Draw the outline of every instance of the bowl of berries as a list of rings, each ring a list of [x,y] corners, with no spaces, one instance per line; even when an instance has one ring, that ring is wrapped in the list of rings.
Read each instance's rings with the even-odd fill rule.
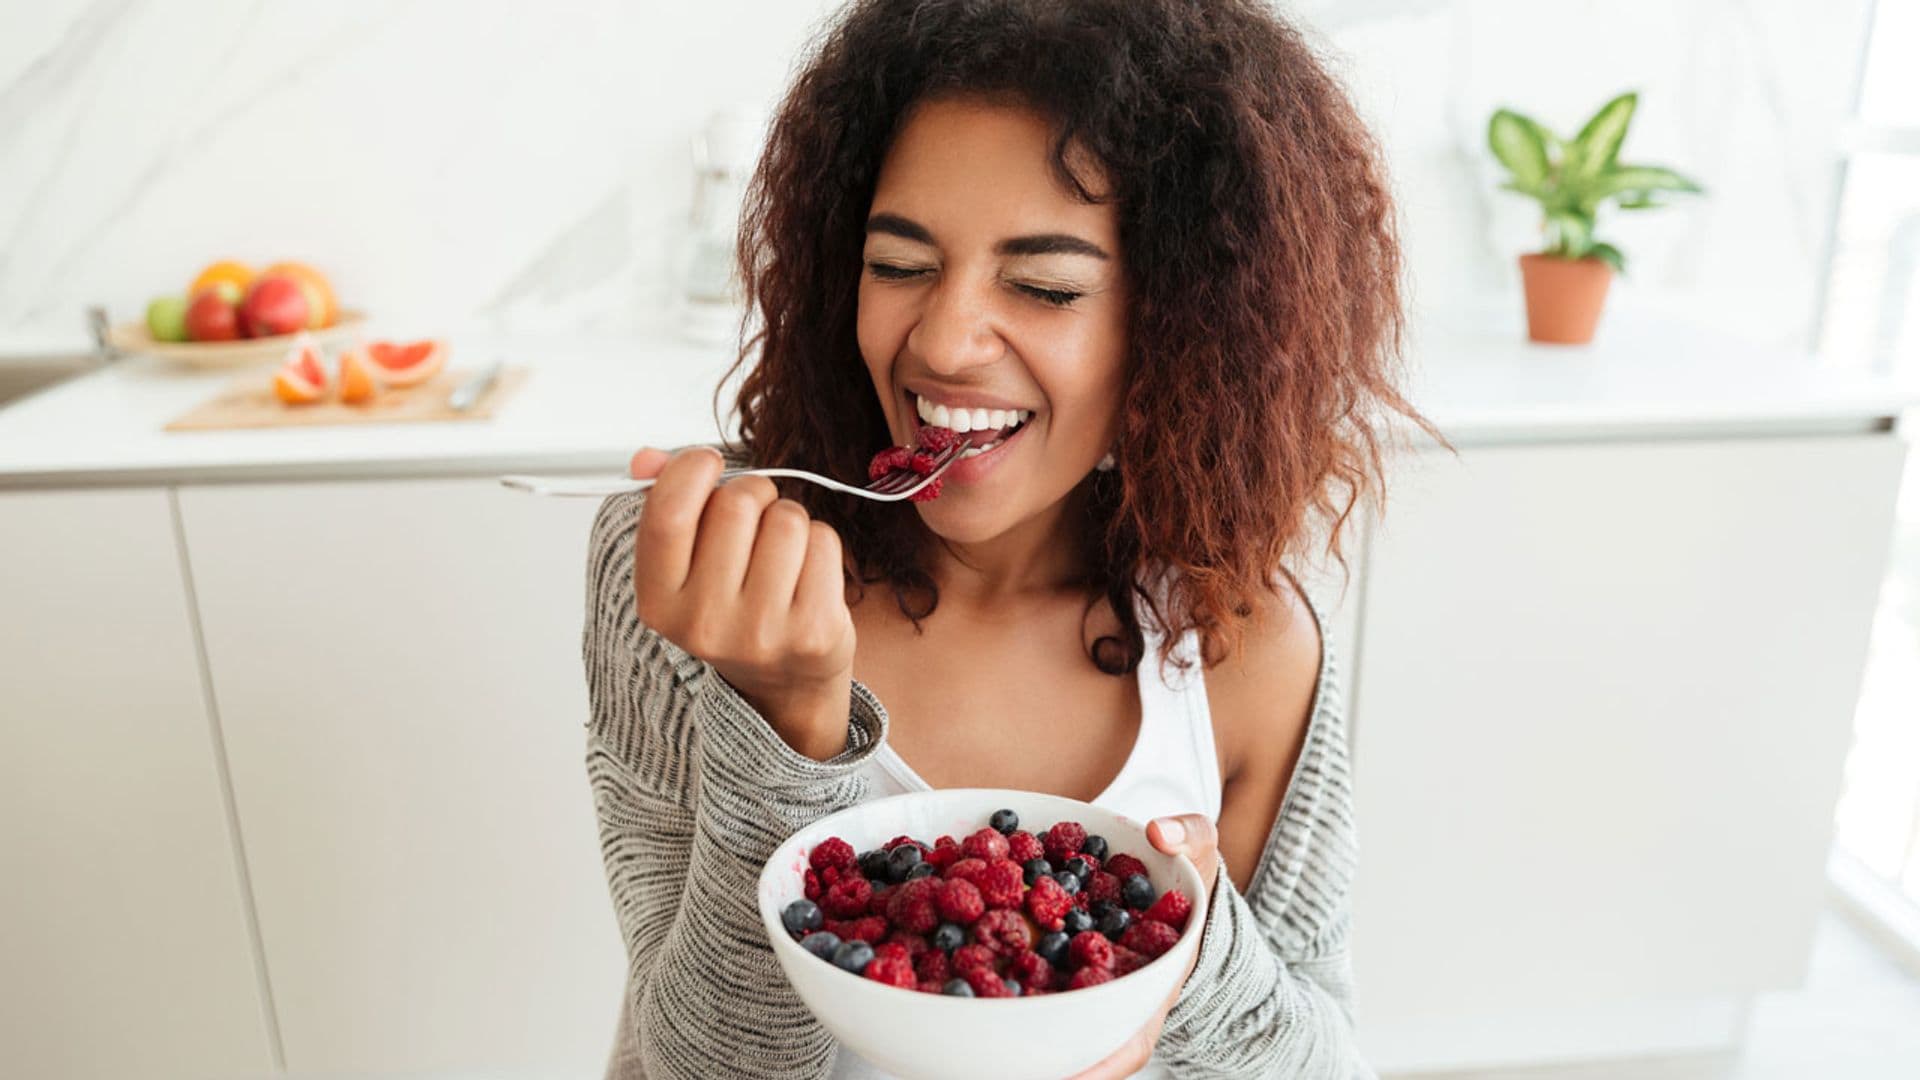
[[[1142,824],[1089,803],[1038,793],[990,789],[948,789],[878,799],[829,815],[789,837],[770,857],[761,874],[758,905],[776,957],[797,994],[842,1045],[889,1074],[926,1080],[987,1076],[1057,1080],[1100,1062],[1140,1030],[1176,990],[1199,946],[1206,897],[1198,870],[1185,856],[1168,856],[1152,848]]]

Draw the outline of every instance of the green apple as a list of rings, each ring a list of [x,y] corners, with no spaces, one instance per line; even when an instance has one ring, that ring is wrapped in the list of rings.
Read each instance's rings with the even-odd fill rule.
[[[184,298],[176,296],[162,296],[151,301],[147,310],[147,325],[155,341],[182,342],[188,340],[186,321],[188,305]]]

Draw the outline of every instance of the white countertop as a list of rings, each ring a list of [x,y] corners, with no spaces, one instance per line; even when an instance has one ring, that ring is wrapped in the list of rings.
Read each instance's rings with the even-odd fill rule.
[[[622,472],[629,454],[642,444],[673,446],[718,438],[711,392],[730,361],[726,350],[653,337],[489,339],[453,336],[452,364],[473,369],[498,356],[532,369],[528,379],[491,420],[180,433],[164,432],[165,423],[213,394],[235,373],[190,371],[143,358],[126,360],[0,407],[0,488],[53,487],[538,472]],[[1409,397],[1458,446],[1495,443],[1873,430],[1920,403],[1920,386],[1823,367],[1808,356],[1769,350],[1673,324],[1611,314],[1597,343],[1580,348],[1531,346],[1513,332],[1427,335],[1409,347]]]

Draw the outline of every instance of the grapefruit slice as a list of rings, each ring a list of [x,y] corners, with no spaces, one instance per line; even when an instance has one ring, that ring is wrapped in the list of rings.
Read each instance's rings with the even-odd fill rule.
[[[286,361],[276,374],[273,385],[275,394],[281,401],[291,404],[305,404],[315,402],[324,397],[328,388],[328,378],[319,346],[304,334],[292,346]]]
[[[414,342],[396,342],[378,341],[367,344],[366,352],[380,378],[387,386],[398,387],[412,386],[431,378],[443,368],[447,360],[448,346],[444,339],[428,339]]]
[[[372,401],[384,387],[377,366],[369,359],[365,346],[356,344],[342,354],[340,361],[339,383],[341,400],[348,404],[361,404]]]

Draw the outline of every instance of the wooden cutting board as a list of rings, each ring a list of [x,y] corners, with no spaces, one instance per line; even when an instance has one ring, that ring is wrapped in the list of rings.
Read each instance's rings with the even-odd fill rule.
[[[295,406],[280,401],[273,392],[274,369],[237,377],[213,397],[170,421],[163,429],[169,432],[451,420],[482,420],[491,418],[504,401],[510,398],[530,373],[526,367],[506,366],[489,391],[467,411],[453,411],[447,402],[455,387],[480,370],[471,367],[449,368],[415,387],[388,389],[371,402],[352,406],[333,399]]]

